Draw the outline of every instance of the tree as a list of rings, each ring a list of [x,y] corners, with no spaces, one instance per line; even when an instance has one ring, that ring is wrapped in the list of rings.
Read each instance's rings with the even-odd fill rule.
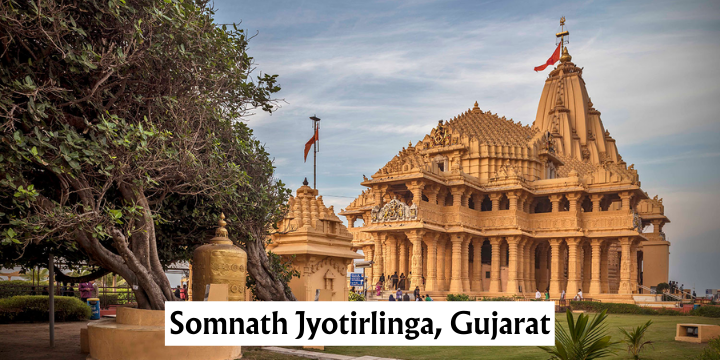
[[[253,59],[246,51],[249,39],[243,30],[213,24],[214,12],[205,1],[175,0],[30,1],[12,0],[0,3],[0,119],[0,238],[3,264],[41,264],[50,251],[68,263],[95,266],[118,274],[131,285],[139,285],[135,293],[140,308],[164,309],[164,301],[175,300],[163,268],[177,259],[188,259],[194,247],[206,237],[222,211],[227,215],[229,233],[248,253],[248,271],[260,300],[295,300],[288,287],[286,267],[270,262],[264,248],[267,233],[284,214],[289,191],[275,176],[270,156],[242,120],[257,110],[271,112],[277,107],[272,95],[280,90],[276,75],[253,75]]]
[[[569,308],[566,313],[568,327],[567,331],[560,323],[556,324],[556,334],[555,347],[539,347],[552,355],[552,359],[571,360],[588,360],[611,356],[611,352],[610,347],[617,343],[611,342],[611,336],[607,335],[607,328],[604,322],[607,317],[607,310],[603,310],[600,314],[596,314],[591,320],[587,314],[580,314],[576,323],[572,313]]]

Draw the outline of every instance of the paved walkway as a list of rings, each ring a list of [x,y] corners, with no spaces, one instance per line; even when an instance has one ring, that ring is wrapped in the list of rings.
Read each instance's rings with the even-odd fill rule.
[[[358,357],[343,355],[327,353],[323,353],[312,351],[293,349],[284,348],[280,347],[262,347],[263,350],[270,351],[282,354],[295,356],[313,359],[324,360],[398,360],[396,359],[385,358],[370,356],[366,356]]]

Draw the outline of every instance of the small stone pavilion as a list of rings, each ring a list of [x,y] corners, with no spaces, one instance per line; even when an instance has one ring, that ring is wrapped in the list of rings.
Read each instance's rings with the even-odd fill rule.
[[[668,221],[661,198],[650,197],[641,188],[638,172],[624,161],[587,92],[582,69],[574,64],[565,47],[560,62],[547,76],[532,127],[479,108],[478,104],[448,121],[441,121],[425,137],[403,149],[370,178],[364,178],[361,184],[367,188],[340,214],[347,217],[354,246],[363,250],[366,260],[374,260],[374,266],[365,273],[375,284],[382,274],[409,274],[409,289],[419,287],[430,294],[464,293],[477,296],[534,295],[536,289],[549,291],[555,299],[566,289],[569,299],[581,288],[586,297],[631,302],[633,293],[649,292],[649,287],[668,280],[669,243],[662,228]]]
[[[300,272],[300,278],[293,278],[289,284],[298,301],[314,301],[316,290],[321,289],[333,301],[348,301],[347,271],[354,259],[364,257],[351,249],[353,237],[334,212],[333,206],[325,207],[322,196],[318,196],[318,190],[310,188],[306,179],[298,190],[295,197],[290,197],[288,204],[288,214],[278,225],[278,229],[272,236],[266,250],[285,257],[295,256],[293,267]]]

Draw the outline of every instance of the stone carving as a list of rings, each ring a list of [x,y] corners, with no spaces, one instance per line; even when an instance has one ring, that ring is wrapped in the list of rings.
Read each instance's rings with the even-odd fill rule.
[[[418,213],[416,204],[409,206],[395,198],[386,204],[381,208],[376,206],[372,209],[371,216],[371,222],[376,223],[402,221],[409,221],[416,220]]]
[[[433,135],[431,139],[431,147],[440,146],[445,146],[450,145],[451,140],[449,130],[447,125],[443,124],[443,120],[439,120],[438,124]],[[457,144],[457,139],[456,142]]]

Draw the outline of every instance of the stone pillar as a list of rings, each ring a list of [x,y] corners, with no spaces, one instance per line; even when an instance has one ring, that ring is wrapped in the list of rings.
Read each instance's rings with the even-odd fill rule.
[[[561,292],[560,286],[561,266],[560,251],[561,239],[550,239],[549,241],[551,249],[550,279],[550,294],[555,297],[559,297]]]
[[[531,292],[538,288],[537,282],[536,255],[536,250],[539,246],[539,243],[535,242],[532,246],[530,250],[531,261],[530,264],[530,284],[527,292]]]
[[[441,238],[442,234],[438,234],[436,238],[437,254],[436,267],[437,275],[436,286],[435,290],[443,290],[446,288],[445,281],[445,246],[446,248],[445,240]]]
[[[437,290],[437,245],[439,234],[435,233],[431,233],[428,237],[430,239],[426,240],[428,252],[427,269],[428,275],[426,279],[426,289],[429,291],[433,291]]]
[[[470,291],[469,264],[469,246],[471,238],[468,234],[464,239],[462,246],[462,272],[461,277],[464,291]]]
[[[434,185],[430,186],[426,186],[425,189],[425,193],[428,198],[428,202],[433,205],[437,204],[438,196],[438,195],[440,188],[438,185]]]
[[[398,271],[398,259],[397,248],[398,240],[393,236],[388,236],[386,240],[389,248],[389,261],[386,267],[392,276],[396,271],[399,277],[400,273]]]
[[[620,240],[621,249],[622,253],[621,257],[620,284],[619,288],[618,293],[627,295],[632,294],[631,273],[631,250],[632,238],[628,237],[621,237]]]
[[[483,238],[475,238],[471,241],[473,241],[473,278],[471,286],[471,290],[474,291],[479,292],[483,291],[482,277],[482,250]]]
[[[463,234],[451,234],[452,250],[452,275],[450,285],[450,292],[459,294],[463,292],[462,275],[462,247],[465,237]]]
[[[634,293],[638,291],[638,265],[637,260],[638,244],[635,240],[631,246],[631,288]]]
[[[373,234],[374,240],[374,263],[372,267],[373,269],[373,284],[376,284],[378,282],[381,275],[384,271],[383,257],[382,242],[381,236],[378,232]]]
[[[453,198],[453,206],[459,207],[462,206],[462,198],[464,193],[464,189],[460,187],[455,187],[451,189],[451,191]]]
[[[570,293],[575,293],[582,285],[579,277],[580,269],[579,263],[580,263],[578,255],[578,249],[580,245],[580,238],[567,238],[566,241],[568,248],[568,281],[566,291]]]
[[[491,278],[490,283],[489,292],[497,293],[500,292],[500,253],[500,243],[501,239],[498,237],[493,237],[489,239],[492,246],[491,274]]]
[[[510,294],[514,294],[518,292],[518,257],[519,237],[513,236],[505,238],[507,239],[509,251],[508,272],[508,278],[506,287],[505,292]]]
[[[590,195],[591,203],[592,201],[593,207],[592,212],[600,212],[601,208],[600,203],[604,196],[605,195],[599,194],[592,194],[594,195]]]
[[[412,192],[413,196],[413,198],[412,203],[419,207],[422,200],[423,190],[425,186],[425,184],[421,181],[412,181],[407,184],[406,185],[408,189]]]
[[[372,290],[377,282],[378,281],[374,281],[375,277],[374,278],[373,266],[366,268],[365,273],[366,281],[371,283],[366,285],[368,285],[368,289],[372,288]],[[365,261],[374,261],[374,256],[373,245],[367,245],[363,247],[363,251],[365,256]]]
[[[517,210],[518,208],[518,193],[513,191],[507,193],[507,196],[509,200],[509,210]]]
[[[559,205],[561,198],[562,200],[562,195],[556,195],[550,195],[549,198],[552,204],[552,212],[554,213],[559,212]]]
[[[582,197],[580,193],[569,193],[565,195],[569,202],[569,212],[573,213],[573,214],[577,212],[578,208],[578,203],[581,198]]]
[[[490,193],[492,194],[488,194],[488,196],[492,203],[492,211],[499,211],[499,201],[502,196],[502,194],[500,193]]]
[[[521,287],[523,291],[525,291],[524,280],[524,270],[525,264],[524,266],[525,258],[524,251],[526,240],[522,237],[518,237],[517,254],[517,273],[516,275],[517,287],[515,290],[519,295]]]
[[[630,211],[630,202],[632,198],[633,194],[630,192],[620,192],[619,195],[621,199],[621,209],[624,211]]]
[[[600,272],[601,292],[604,293],[610,293],[609,282],[609,256],[610,240],[604,242],[604,243],[601,247],[601,261],[600,266],[601,274]]]
[[[399,266],[398,275],[403,274],[408,275],[408,255],[407,242],[403,239],[398,239],[399,245],[399,252],[400,250],[399,259]]]
[[[412,272],[412,276],[410,278],[410,285],[409,289],[413,291],[417,285],[422,292],[424,289],[422,282],[422,239],[424,235],[425,231],[423,230],[413,230],[411,231],[405,232],[413,245],[412,264],[411,268]]]
[[[603,239],[591,239],[592,253],[592,272],[589,293],[593,295],[601,294],[602,289],[601,282],[601,250]]]
[[[451,237],[449,234],[445,242],[445,264],[444,262],[445,283],[444,290],[449,290],[452,277],[452,270],[453,256],[452,251],[453,253]]]

